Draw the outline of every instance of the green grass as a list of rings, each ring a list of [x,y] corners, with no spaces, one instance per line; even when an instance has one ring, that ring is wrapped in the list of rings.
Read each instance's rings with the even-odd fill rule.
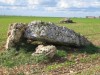
[[[52,65],[47,66],[46,69],[48,71],[54,70],[62,67],[65,67],[74,65],[76,63],[73,61],[65,61],[67,62],[56,64],[58,63],[56,63]]]
[[[57,50],[55,55],[59,57],[66,57],[67,53],[66,51],[62,50]]]
[[[3,51],[5,52],[0,53],[0,67],[2,65],[3,66],[11,68],[17,66],[26,65],[34,63],[35,65],[35,63],[39,63],[44,62],[48,60],[48,58],[43,55],[38,56],[34,56],[33,58],[32,54],[31,56],[32,52],[28,52],[28,53],[21,49],[20,51],[16,51],[15,49],[10,49],[12,50]]]
[[[82,58],[80,61],[80,62],[84,63],[96,61],[95,60],[100,57],[100,54],[98,53],[95,54],[90,55],[86,58]]]
[[[99,75],[100,73],[100,66],[99,65],[95,65],[97,66],[94,66],[81,72],[80,72],[75,75]]]

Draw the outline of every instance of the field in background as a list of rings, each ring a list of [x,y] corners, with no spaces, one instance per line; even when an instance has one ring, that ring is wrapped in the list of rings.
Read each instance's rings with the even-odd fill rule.
[[[54,23],[60,26],[64,26],[74,30],[78,33],[82,34],[83,35],[89,39],[87,40],[90,40],[100,51],[100,19],[95,19],[79,18],[70,18],[75,22],[77,23],[67,24],[62,24],[58,23],[64,18],[50,17],[28,17],[12,16],[0,16],[0,50],[3,50],[3,47],[6,41],[7,36],[7,32],[9,25],[9,24],[17,22],[28,23],[34,20],[41,20],[46,22],[50,22],[49,21]],[[76,67],[74,66],[73,69],[80,68],[79,65],[83,66],[81,67],[87,67],[83,70],[84,69],[80,70],[78,71],[80,72],[76,71],[80,74],[77,75],[84,75],[85,72],[86,75],[90,75],[97,72],[97,70],[99,74],[100,72],[100,67],[97,65],[100,65],[100,61],[98,60],[100,60],[99,56],[100,58],[100,53],[90,54],[86,54],[85,52],[81,53],[77,53],[73,51],[74,52],[67,52],[66,58],[67,58],[71,61],[68,61],[68,60],[62,63],[52,62],[54,63],[47,66],[46,67],[47,70],[50,70],[51,73],[53,69],[53,73],[55,73],[55,71],[59,71],[58,73],[58,75],[61,70],[62,72],[62,67],[65,72],[67,70],[67,68],[63,66],[69,65],[76,65]],[[59,53],[58,51],[58,55],[61,56],[65,56],[64,52],[60,53],[62,52]],[[92,50],[96,48],[94,48],[90,47],[86,50]],[[78,64],[75,62],[77,58],[78,60],[79,58],[79,62]],[[72,69],[72,68],[68,68],[71,69]],[[22,75],[24,74],[19,74]],[[89,66],[90,64],[90,68]],[[65,68],[66,70],[64,70]],[[73,72],[72,70],[71,72]]]

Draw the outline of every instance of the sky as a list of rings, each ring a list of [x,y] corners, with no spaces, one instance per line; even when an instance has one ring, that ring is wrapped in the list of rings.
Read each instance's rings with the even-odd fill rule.
[[[100,16],[100,0],[0,0],[0,15],[11,15],[26,16],[44,16],[59,17],[78,17],[93,16]]]

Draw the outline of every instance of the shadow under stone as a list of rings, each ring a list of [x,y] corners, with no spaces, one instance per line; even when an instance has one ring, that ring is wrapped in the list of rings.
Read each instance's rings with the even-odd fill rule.
[[[73,46],[69,47],[65,46],[57,46],[58,51],[59,50],[63,50],[67,52],[68,53],[81,53],[94,54],[100,52],[98,51],[100,48],[95,46],[95,45],[92,44],[84,47],[77,47]]]
[[[18,44],[17,43],[15,47],[17,51],[21,50],[21,49],[25,51],[26,52],[32,52],[32,54],[35,50],[35,48],[39,45],[34,45],[30,43],[26,43],[28,42],[26,40],[28,39],[25,39],[21,40]]]

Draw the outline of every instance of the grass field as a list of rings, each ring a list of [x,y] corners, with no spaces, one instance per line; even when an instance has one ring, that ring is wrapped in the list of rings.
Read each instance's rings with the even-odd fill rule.
[[[33,74],[34,75],[41,75],[41,72],[44,73],[44,74],[47,73],[51,75],[53,74],[62,75],[72,74],[79,75],[84,75],[85,72],[85,75],[100,74],[100,52],[100,19],[95,19],[77,18],[72,18],[73,21],[77,23],[69,24],[61,24],[58,22],[64,18],[50,17],[28,17],[10,16],[0,16],[0,52],[1,50],[0,59],[0,67],[3,67],[0,69],[1,75],[5,71],[10,74],[15,74],[14,72],[17,71],[19,71],[15,73],[17,74],[15,75],[22,75],[26,74],[24,70],[25,70],[31,73],[29,70],[32,70]],[[54,23],[60,26],[64,26],[69,28],[72,29],[78,33],[82,34],[83,35],[89,39],[94,45],[94,47],[92,47],[92,46],[81,49],[73,48],[63,48],[63,50],[61,50],[58,46],[58,52],[56,54],[62,58],[57,58],[48,64],[44,65],[41,66],[42,70],[35,65],[35,66],[31,64],[35,64],[34,61],[27,60],[29,59],[33,60],[34,58],[31,57],[31,52],[28,53],[24,52],[24,48],[22,48],[22,49],[18,55],[19,56],[15,56],[14,52],[16,51],[14,50],[10,51],[6,51],[5,52],[4,47],[6,40],[7,36],[7,32],[9,24],[17,22],[29,23],[30,22],[34,20],[40,20],[44,21],[49,22],[49,21]],[[37,62],[40,61],[45,58],[38,58]],[[13,68],[14,73],[13,71],[9,69],[9,67],[12,68]],[[29,68],[26,67],[30,65],[31,65],[31,67]],[[24,66],[22,70],[21,66]],[[99,50],[97,51],[95,53],[95,50]],[[26,65],[27,62],[29,65]],[[16,67],[17,66],[19,67]],[[43,69],[43,72],[42,71]]]

